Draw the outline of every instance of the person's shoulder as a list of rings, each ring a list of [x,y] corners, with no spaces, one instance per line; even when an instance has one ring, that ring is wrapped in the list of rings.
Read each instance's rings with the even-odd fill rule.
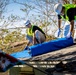
[[[37,27],[39,26],[33,25],[33,27]]]

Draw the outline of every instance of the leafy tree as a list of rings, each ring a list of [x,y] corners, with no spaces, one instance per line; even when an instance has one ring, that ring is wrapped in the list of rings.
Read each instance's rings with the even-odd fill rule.
[[[7,5],[9,4],[10,0],[0,0],[0,17],[1,19],[2,15],[5,11]]]
[[[10,45],[11,44],[14,42],[20,41],[24,39],[24,35],[21,34],[21,29],[16,27],[15,28],[14,30],[13,28],[9,29],[8,27],[12,26],[14,23],[15,22],[18,20],[20,20],[20,17],[12,15],[8,16],[10,17],[4,18],[6,17],[2,15],[5,13],[7,13],[7,8],[6,10],[7,6],[7,5],[11,4],[10,1],[12,0],[0,0],[0,49],[3,49],[7,47],[7,49]],[[16,29],[16,30],[15,31],[15,29]]]

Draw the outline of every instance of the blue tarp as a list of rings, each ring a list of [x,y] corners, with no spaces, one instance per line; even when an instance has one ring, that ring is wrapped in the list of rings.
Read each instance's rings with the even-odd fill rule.
[[[50,52],[62,49],[63,48],[73,45],[73,38],[72,37],[70,38],[61,38],[54,40],[50,40],[52,41],[47,42],[37,45],[31,46],[30,48],[32,56],[32,57],[35,56],[39,55]]]
[[[23,57],[27,58],[31,58],[31,56],[28,51],[29,50],[22,50],[24,51],[16,52],[10,55],[16,58],[25,58]]]
[[[72,37],[70,38],[61,38],[54,40],[50,40],[52,41],[45,42],[41,44],[35,45],[29,47],[30,51],[30,55],[28,52],[28,50],[23,50],[23,51],[11,54],[13,56],[17,58],[23,58],[24,57],[29,58],[39,55],[43,54],[54,51],[59,50],[66,47],[70,46],[74,44],[73,42],[73,38]]]

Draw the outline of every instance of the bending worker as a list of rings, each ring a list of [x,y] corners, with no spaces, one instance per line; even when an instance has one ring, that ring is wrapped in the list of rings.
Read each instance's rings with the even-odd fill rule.
[[[72,36],[73,38],[74,34],[74,20],[76,20],[76,4],[63,4],[65,5],[60,4],[56,4],[54,7],[54,9],[58,16],[58,29],[59,27],[58,32],[58,38],[61,32],[61,19],[63,19],[70,22],[70,32],[65,36],[68,38]]]
[[[37,26],[33,25],[32,26],[29,20],[27,20],[25,24],[28,29],[27,32],[27,36],[26,37],[29,41],[27,44],[26,48],[25,48],[26,50],[31,42],[33,45],[41,43],[43,43],[46,39],[45,33],[41,30],[43,29],[41,29]]]

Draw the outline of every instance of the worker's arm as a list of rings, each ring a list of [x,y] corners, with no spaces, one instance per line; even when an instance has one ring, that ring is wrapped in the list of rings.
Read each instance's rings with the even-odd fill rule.
[[[26,46],[25,49],[26,50],[30,47],[28,47],[30,43],[30,42],[31,41],[29,41]]]
[[[29,46],[30,45],[30,41],[29,41],[26,46]]]
[[[58,32],[57,36],[59,37],[61,32],[61,28],[60,30],[61,26],[61,19],[58,19]]]
[[[61,21],[62,23],[61,19],[58,19],[58,27],[60,30],[61,26]]]
[[[58,27],[60,30],[61,26],[62,19],[61,15],[58,15]]]

